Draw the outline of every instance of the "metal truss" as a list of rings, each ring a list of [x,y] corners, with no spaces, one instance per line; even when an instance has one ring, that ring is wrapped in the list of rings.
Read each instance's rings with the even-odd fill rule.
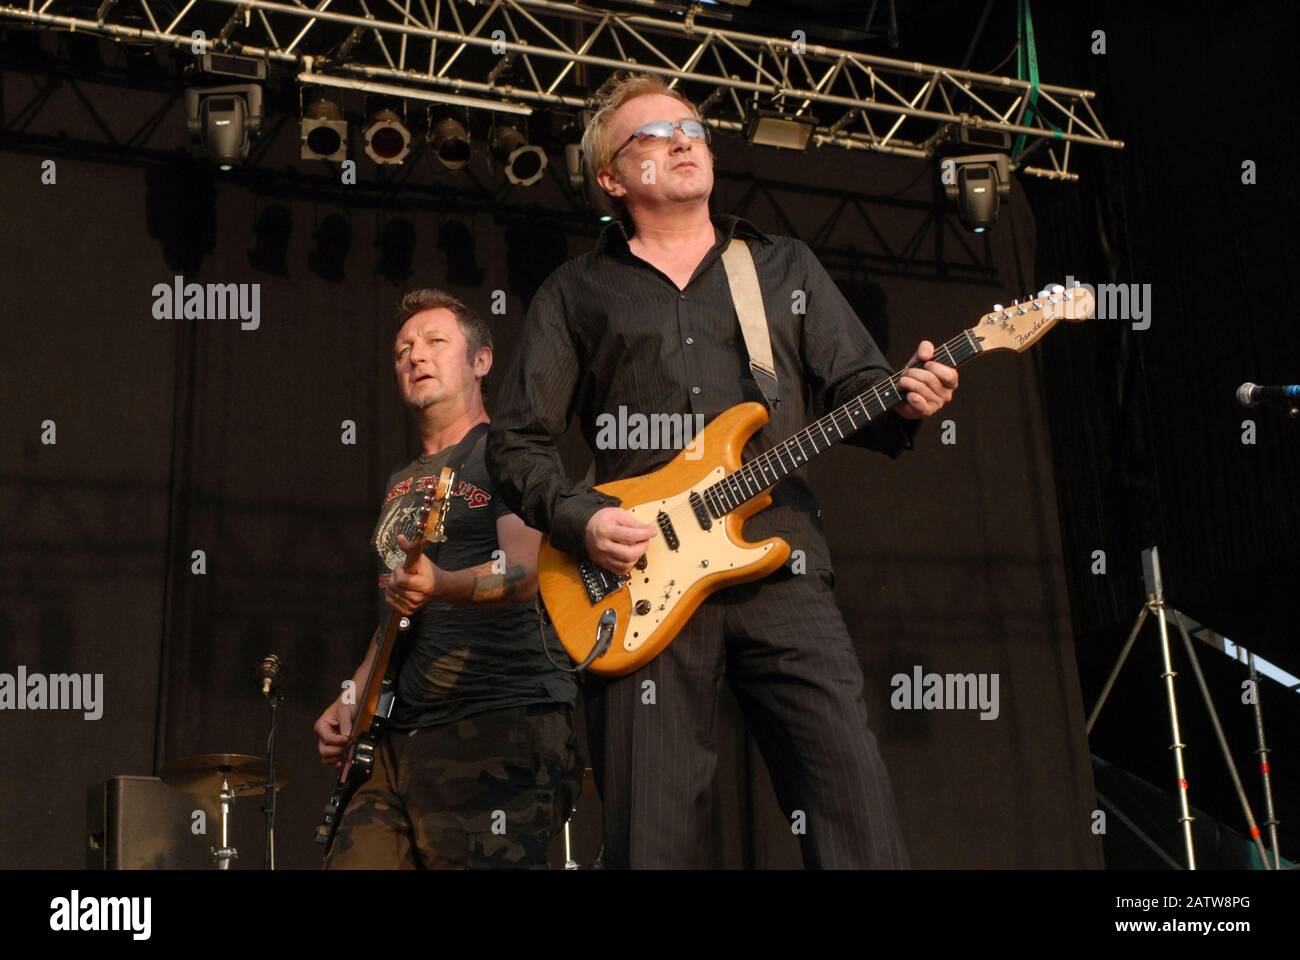
[[[636,13],[556,0],[314,0],[183,0],[94,0],[29,0],[0,6],[0,21],[48,30],[83,32],[130,44],[162,44],[196,53],[228,52],[265,60],[270,66],[293,72],[299,82],[387,93],[412,99],[526,114],[537,108],[575,111],[590,107],[592,91],[613,71],[630,69],[660,74],[693,98],[714,128],[741,132],[758,111],[775,110],[814,122],[813,144],[929,158],[962,129],[1025,138],[1012,166],[1023,173],[1052,179],[1075,180],[1070,164],[1074,144],[1123,149],[1124,142],[1110,138],[1093,108],[1093,91],[969,71],[854,52],[808,42],[806,30],[792,22],[789,36],[762,36],[706,23],[707,9]]]

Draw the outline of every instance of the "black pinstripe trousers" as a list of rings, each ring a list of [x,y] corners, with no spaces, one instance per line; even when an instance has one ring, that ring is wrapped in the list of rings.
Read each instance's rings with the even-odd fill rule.
[[[702,605],[673,643],[657,658],[633,674],[619,678],[588,677],[585,686],[587,723],[594,775],[603,800],[604,862],[609,867],[698,868],[710,819],[709,801],[716,762],[720,685],[724,675],[730,683],[772,776],[779,804],[799,836],[805,866],[828,868],[896,868],[909,866],[889,778],[866,717],[861,668],[830,586],[816,572],[794,576],[782,571],[770,578],[720,591]]]

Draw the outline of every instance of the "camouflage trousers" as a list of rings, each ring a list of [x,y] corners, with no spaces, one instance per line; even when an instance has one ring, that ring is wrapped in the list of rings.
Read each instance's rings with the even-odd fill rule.
[[[328,869],[546,868],[548,846],[568,818],[580,793],[582,772],[572,721],[571,705],[548,703],[484,712],[460,721],[412,730],[391,730],[377,747],[373,774],[350,801],[324,865]]]

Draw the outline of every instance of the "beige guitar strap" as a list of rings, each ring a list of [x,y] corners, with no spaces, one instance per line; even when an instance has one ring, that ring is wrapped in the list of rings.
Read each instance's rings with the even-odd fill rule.
[[[779,386],[770,341],[770,334],[757,275],[751,252],[743,239],[733,237],[723,253],[722,258],[755,380],[769,407],[774,410],[780,401]]]

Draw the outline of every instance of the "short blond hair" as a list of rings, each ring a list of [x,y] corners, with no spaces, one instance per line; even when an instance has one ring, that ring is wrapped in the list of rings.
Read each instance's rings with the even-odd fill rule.
[[[597,172],[611,167],[616,173],[623,174],[622,159],[612,160],[612,155],[620,145],[613,142],[608,131],[615,111],[634,98],[652,95],[662,95],[675,98],[688,107],[697,119],[701,119],[697,106],[675,87],[670,87],[663,77],[656,74],[619,72],[614,74],[597,92],[594,99],[600,105],[585,127],[581,143],[581,148],[594,194],[615,212],[622,212],[623,201],[610,195],[596,181]]]

